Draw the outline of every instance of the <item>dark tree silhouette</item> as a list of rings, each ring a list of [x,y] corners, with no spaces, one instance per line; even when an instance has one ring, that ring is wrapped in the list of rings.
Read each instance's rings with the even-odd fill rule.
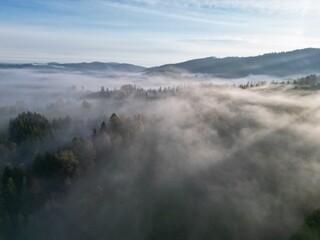
[[[121,128],[122,124],[120,118],[114,113],[113,113],[110,118],[109,123],[110,121],[110,127],[113,132],[119,132]]]
[[[34,140],[45,137],[51,134],[51,129],[49,121],[43,116],[39,114],[36,113],[26,112],[19,114],[17,118],[13,119],[10,120],[9,127],[9,131],[10,137],[14,142],[19,143],[20,143],[27,140]]]

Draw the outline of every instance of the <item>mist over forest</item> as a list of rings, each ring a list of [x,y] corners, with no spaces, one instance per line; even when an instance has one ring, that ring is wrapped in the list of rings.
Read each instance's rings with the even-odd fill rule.
[[[0,0],[0,240],[320,240],[320,30],[320,0],[56,0],[52,1],[32,0]]]
[[[318,239],[319,204],[320,192],[318,188],[320,160],[319,136],[320,79],[316,74],[300,78],[279,78],[272,76],[250,76],[239,79],[222,79],[204,75],[158,76],[138,73],[74,72],[27,69],[0,69],[0,181],[0,239],[38,240],[43,239],[204,239]]]
[[[84,111],[80,106],[90,92],[100,91],[102,86],[106,89],[113,90],[118,89],[122,86],[128,84],[135,85],[147,89],[157,89],[161,87],[170,87],[186,85],[194,85],[202,82],[222,84],[244,84],[251,82],[279,80],[277,77],[259,76],[249,76],[245,78],[233,79],[214,78],[206,75],[165,75],[151,76],[146,74],[134,72],[110,72],[102,70],[96,71],[65,71],[58,69],[50,70],[25,68],[27,69],[14,68],[8,68],[0,69],[0,127],[22,110],[39,111],[53,117],[64,117],[66,111],[70,115],[87,116]],[[89,109],[87,113],[93,113],[95,116],[100,114],[101,107],[109,112],[116,111],[116,109],[108,107],[109,101],[103,106],[97,107],[96,105]],[[81,112],[76,110],[80,108]]]

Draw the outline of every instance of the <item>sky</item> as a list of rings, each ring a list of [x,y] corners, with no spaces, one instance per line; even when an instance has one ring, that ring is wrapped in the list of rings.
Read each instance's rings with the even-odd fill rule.
[[[174,0],[45,0],[0,0],[0,62],[15,63],[35,62],[39,63],[50,62],[89,62],[96,61],[129,63],[148,67],[205,57],[248,56],[272,52],[287,51],[310,47],[320,47],[320,13],[320,1],[315,0]]]

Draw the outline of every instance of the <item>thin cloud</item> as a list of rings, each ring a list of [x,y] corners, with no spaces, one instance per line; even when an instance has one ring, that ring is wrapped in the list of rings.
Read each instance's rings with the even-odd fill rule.
[[[183,41],[195,43],[205,43],[203,42],[212,43],[253,43],[257,41],[256,39],[249,39],[233,37],[219,37],[215,38],[211,37],[195,37],[197,38],[184,39]]]
[[[145,6],[130,4],[130,2],[121,3],[112,1],[105,1],[101,0],[100,3],[106,7],[112,7],[127,10],[125,11],[138,12],[161,16],[175,19],[184,20],[194,22],[211,24],[220,25],[225,25],[238,26],[243,24],[233,22],[220,20],[216,20],[209,16],[203,17],[202,17],[191,12],[186,12],[183,14],[179,13],[181,12],[176,12],[159,10],[155,8],[149,8]],[[150,5],[158,5],[157,1],[144,1]],[[165,2],[163,6],[166,6]]]
[[[261,0],[257,1],[251,0],[226,0],[222,1],[216,0],[178,0],[173,2],[166,0],[130,0],[125,2],[127,3],[154,6],[158,5],[190,8],[209,8],[216,9],[233,10],[258,11],[264,13],[272,14],[276,13],[287,14],[296,14],[300,15],[313,14],[318,14],[320,7],[319,1],[313,0],[300,1],[296,0]]]

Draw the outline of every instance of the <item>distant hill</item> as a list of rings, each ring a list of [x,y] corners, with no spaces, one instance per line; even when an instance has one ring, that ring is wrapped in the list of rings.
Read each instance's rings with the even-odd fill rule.
[[[63,64],[59,63],[55,63],[51,62],[53,63],[41,64],[0,64],[0,69],[29,69],[50,70],[54,70],[77,71],[93,71],[116,72],[140,72],[144,70],[146,68],[139,66],[123,63],[105,63],[101,62],[79,63],[67,63]]]
[[[249,75],[267,75],[281,77],[296,75],[304,75],[320,73],[320,49],[312,48],[308,48],[289,52],[271,53],[258,56],[246,57],[230,57],[222,58],[210,57],[201,59],[197,59],[175,64],[169,64],[157,67],[150,68],[145,71],[148,74],[168,74],[172,73],[175,74],[180,73],[209,74],[215,77],[230,78],[238,78],[245,77]]]
[[[0,69],[28,69],[51,70],[77,71],[88,72],[124,72],[135,73],[142,72],[148,75],[153,75],[176,76],[183,73],[200,74],[208,74],[214,77],[229,78],[240,78],[252,75],[266,75],[278,77],[284,77],[298,75],[320,74],[320,49],[314,48],[305,48],[307,49],[296,50],[288,52],[272,53],[257,56],[245,57],[229,57],[223,58],[211,57],[200,59],[196,59],[174,64],[168,64],[156,67],[148,68],[125,63],[105,63],[101,62],[79,63],[67,63],[63,64],[59,63],[35,64],[0,64]]]

